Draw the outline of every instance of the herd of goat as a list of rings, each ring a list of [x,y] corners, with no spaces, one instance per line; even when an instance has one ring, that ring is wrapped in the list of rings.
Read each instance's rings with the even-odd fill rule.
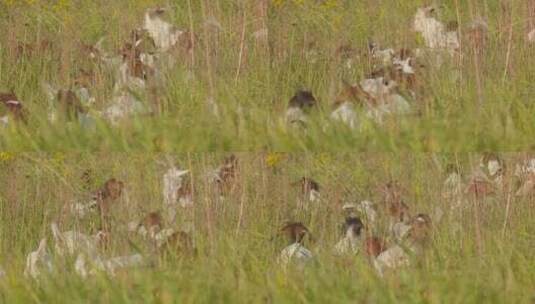
[[[129,38],[116,54],[105,51],[101,40],[94,45],[82,44],[80,52],[93,63],[89,68],[79,68],[72,85],[67,88],[47,83],[41,84],[49,100],[48,118],[52,123],[62,117],[70,121],[78,121],[84,128],[93,126],[97,117],[115,124],[133,115],[140,116],[156,114],[162,89],[166,87],[166,75],[177,63],[189,67],[195,64],[191,60],[197,35],[189,30],[181,30],[164,19],[168,9],[156,8],[145,12],[143,25],[133,30]],[[418,112],[412,102],[422,97],[422,75],[418,75],[425,66],[422,62],[431,62],[438,64],[458,57],[461,43],[455,23],[445,24],[436,18],[436,9],[431,6],[418,9],[413,21],[413,30],[422,36],[425,46],[414,50],[406,49],[381,48],[375,43],[370,43],[365,51],[345,45],[338,48],[336,55],[346,68],[354,66],[355,58],[365,56],[371,64],[372,72],[359,82],[351,84],[344,82],[342,89],[332,101],[331,119],[345,124],[354,129],[359,129],[362,121],[368,118],[380,124],[388,115],[410,115]],[[285,119],[289,124],[306,125],[308,112],[318,105],[311,91],[299,91],[289,102]],[[0,125],[7,125],[12,121],[26,122],[29,114],[21,101],[14,92],[0,94],[0,108],[6,108],[0,114]],[[106,102],[98,101],[106,107],[97,111],[97,98],[94,91],[101,70],[111,73],[114,81],[112,97]],[[482,20],[472,22],[467,32],[478,48],[483,48],[488,27]],[[23,55],[49,46],[44,42],[43,47],[20,45],[16,52]],[[210,96],[208,105],[217,113],[217,98]]]
[[[515,166],[514,172],[507,175],[504,161],[496,154],[483,154],[478,166],[465,179],[456,165],[447,166],[441,197],[448,203],[435,206],[431,214],[413,212],[404,199],[403,189],[394,181],[380,186],[381,204],[377,205],[368,199],[360,202],[346,201],[342,206],[345,217],[341,239],[333,247],[333,255],[338,256],[365,256],[381,277],[394,269],[410,266],[428,247],[431,232],[446,214],[454,214],[467,207],[470,200],[496,197],[509,190],[516,198],[535,194],[535,158],[527,158]],[[120,228],[143,238],[152,248],[148,254],[139,253],[109,258],[105,257],[103,249],[107,248],[113,237],[112,227],[117,225],[112,216],[112,205],[116,205],[124,190],[124,183],[112,177],[95,192],[92,200],[84,203],[72,202],[65,204],[61,215],[76,219],[90,218],[92,223],[97,223],[98,232],[92,236],[79,230],[61,231],[56,221],[50,224],[54,244],[52,255],[47,237],[40,241],[37,249],[28,255],[24,273],[27,277],[38,278],[44,273],[52,272],[72,260],[76,273],[83,277],[104,273],[112,276],[118,271],[126,271],[130,268],[154,265],[155,258],[172,256],[193,259],[198,255],[194,236],[196,232],[191,211],[195,206],[195,197],[189,171],[172,166],[163,175],[163,203],[160,211],[148,213],[140,219],[129,223]],[[289,241],[288,246],[282,250],[277,260],[282,267],[303,270],[314,260],[315,254],[306,247],[306,241],[312,237],[303,222],[285,222],[277,234],[285,236]],[[238,182],[239,170],[239,158],[232,155],[224,159],[223,164],[205,175],[221,199],[230,195]],[[304,177],[295,183],[300,188],[298,202],[299,210],[311,210],[325,203],[319,184],[309,177]],[[518,183],[513,185],[505,176],[514,177]],[[192,217],[176,217],[189,213]],[[0,268],[0,275],[6,274]]]
[[[60,215],[75,220],[88,220],[98,228],[95,234],[88,234],[79,227],[63,232],[64,223],[58,220],[50,223],[51,238],[43,237],[35,250],[27,255],[24,276],[39,279],[60,269],[72,267],[77,274],[85,278],[101,273],[113,276],[118,272],[138,267],[152,267],[158,259],[170,256],[195,259],[198,255],[193,214],[196,198],[190,171],[171,166],[162,177],[163,202],[160,211],[149,212],[137,220],[121,225],[115,222],[113,213],[125,191],[125,183],[112,177],[95,191],[90,202],[67,202]],[[193,73],[195,46],[200,36],[190,30],[181,30],[165,19],[169,9],[159,8],[147,9],[141,26],[132,30],[128,40],[115,52],[105,50],[102,39],[94,45],[81,44],[79,51],[84,59],[90,61],[89,68],[78,67],[70,84],[40,83],[48,101],[47,119],[50,123],[69,122],[91,129],[100,118],[115,126],[132,116],[149,116],[162,112],[160,100],[167,85],[168,75],[175,66],[182,65]],[[497,154],[483,154],[478,166],[465,178],[457,165],[448,166],[441,196],[449,204],[435,206],[431,214],[414,212],[405,201],[402,189],[395,181],[380,186],[381,203],[377,205],[370,200],[343,202],[344,219],[341,239],[331,247],[333,256],[363,256],[380,277],[398,268],[410,266],[422,256],[429,244],[431,234],[444,215],[454,213],[467,206],[467,200],[485,199],[507,192],[518,198],[535,194],[535,158],[529,158],[516,165],[512,173],[507,176],[505,162]],[[458,60],[462,51],[458,25],[454,22],[446,24],[438,19],[435,6],[418,8],[412,22],[412,29],[422,37],[423,47],[416,49],[383,48],[371,41],[364,51],[348,46],[337,47],[336,57],[344,68],[353,69],[357,58],[365,56],[371,67],[370,73],[356,83],[344,83],[333,95],[330,119],[356,130],[361,129],[363,121],[370,120],[379,125],[389,118],[418,114],[416,103],[424,94],[423,73],[427,64],[440,65]],[[284,224],[276,233],[288,239],[288,246],[282,249],[277,259],[282,268],[301,271],[310,266],[316,255],[306,244],[312,239],[310,230],[302,222],[292,221]],[[299,90],[289,100],[284,119],[289,126],[306,127],[319,103],[310,90]],[[0,128],[28,124],[32,114],[15,92],[0,93]],[[236,186],[239,169],[239,158],[233,155],[224,159],[224,163],[206,176],[220,198],[228,196]],[[105,254],[118,228],[143,239],[151,248],[150,252],[110,257]],[[299,186],[298,210],[309,210],[326,203],[319,184],[308,176],[294,184]],[[469,37],[471,52],[482,53],[486,43],[488,25],[478,18],[462,31]],[[43,53],[53,47],[44,40],[34,45],[21,43],[13,51],[18,60]],[[112,75],[111,92],[104,103],[96,91],[103,74]],[[217,98],[210,96],[208,103],[214,113],[218,113]],[[535,29],[526,38],[531,43],[535,43]],[[515,177],[519,184],[514,185],[505,177]],[[0,267],[0,279],[8,274]]]

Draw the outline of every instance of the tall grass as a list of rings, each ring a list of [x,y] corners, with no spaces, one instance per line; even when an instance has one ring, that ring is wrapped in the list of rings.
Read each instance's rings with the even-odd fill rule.
[[[506,229],[502,231],[505,217],[506,194],[480,202],[481,252],[476,245],[473,200],[467,197],[463,211],[454,217],[447,216],[433,226],[432,241],[425,255],[407,268],[383,279],[379,278],[363,256],[342,258],[333,256],[331,251],[340,236],[340,225],[343,219],[341,207],[343,201],[369,199],[380,202],[377,186],[390,179],[397,180],[405,190],[405,199],[413,213],[424,212],[431,214],[438,205],[447,212],[450,204],[441,197],[445,163],[457,162],[466,177],[479,155],[457,154],[361,153],[285,154],[239,153],[239,172],[234,189],[222,202],[214,194],[214,188],[207,182],[205,173],[220,163],[224,155],[209,153],[183,154],[174,157],[182,167],[192,170],[195,193],[194,221],[195,227],[194,238],[200,254],[194,259],[162,259],[154,257],[152,266],[122,273],[113,278],[102,275],[83,280],[74,273],[69,263],[63,265],[60,258],[55,272],[36,281],[24,279],[22,275],[26,254],[35,248],[39,239],[46,236],[51,240],[49,223],[58,220],[64,230],[77,228],[90,233],[92,220],[80,222],[61,214],[64,204],[87,197],[92,190],[112,175],[126,182],[126,194],[112,211],[114,220],[111,247],[103,254],[111,256],[140,252],[151,257],[151,250],[141,238],[124,233],[124,223],[140,218],[144,212],[162,209],[161,178],[166,169],[164,155],[133,153],[81,153],[53,154],[21,153],[2,163],[0,191],[0,262],[8,276],[0,281],[0,303],[62,303],[85,302],[114,303],[254,302],[283,303],[305,302],[428,303],[531,303],[534,295],[535,265],[532,257],[534,246],[533,198],[513,198]],[[276,232],[286,220],[300,220],[309,227],[316,241],[306,244],[315,253],[315,261],[303,272],[285,272],[276,262],[277,254],[286,245]],[[321,182],[322,203],[304,212],[297,210],[298,189],[289,184],[305,174]],[[512,167],[523,155],[510,153],[504,157],[509,168],[505,180],[513,186]],[[86,188],[79,180],[81,173],[91,169],[93,179]],[[382,214],[381,232],[385,227],[385,218]]]
[[[511,171],[524,154],[505,154],[507,191],[483,202],[467,197],[462,212],[433,225],[432,241],[426,253],[410,267],[380,279],[363,256],[340,258],[330,254],[339,237],[343,202],[368,199],[380,203],[377,185],[396,179],[406,191],[404,197],[413,212],[432,213],[439,206],[447,212],[450,203],[440,196],[447,163],[459,163],[466,179],[482,151],[531,151],[535,132],[532,79],[534,47],[525,41],[526,31],[533,26],[533,12],[526,11],[526,1],[438,1],[441,21],[459,21],[462,47],[460,60],[445,60],[441,67],[428,60],[418,77],[424,87],[418,99],[410,101],[420,115],[390,118],[381,126],[366,121],[359,132],[329,121],[330,106],[343,82],[354,83],[372,71],[366,51],[369,40],[394,49],[423,47],[422,39],[410,29],[415,10],[430,1],[325,0],[272,0],[265,17],[258,1],[64,0],[0,0],[0,92],[14,90],[29,113],[29,122],[0,129],[0,266],[8,274],[0,280],[0,303],[252,303],[293,303],[297,302],[346,303],[533,303],[535,295],[535,229],[533,197],[521,198],[509,195],[517,186]],[[193,55],[167,72],[165,85],[159,87],[160,101],[153,116],[131,118],[114,127],[98,119],[95,128],[83,129],[78,123],[61,121],[54,124],[47,122],[48,102],[41,86],[43,81],[66,88],[72,87],[79,69],[95,69],[100,79],[91,90],[97,100],[91,111],[103,110],[111,102],[114,72],[95,64],[80,51],[81,43],[93,44],[104,37],[104,50],[114,54],[128,38],[131,30],[141,25],[146,8],[169,4],[172,22],[182,29],[192,29],[196,37]],[[152,266],[125,271],[112,278],[102,275],[83,280],[75,274],[71,263],[57,258],[55,272],[36,281],[22,277],[26,256],[44,236],[51,240],[50,223],[57,220],[63,230],[78,229],[88,234],[95,231],[95,218],[79,221],[62,214],[66,203],[86,200],[103,182],[112,176],[126,182],[126,193],[113,208],[112,244],[103,254],[110,257],[138,252],[150,257]],[[162,175],[168,168],[169,154],[192,173],[195,205],[193,215],[197,258],[159,258],[145,241],[124,231],[125,223],[141,218],[144,213],[162,209]],[[285,272],[275,261],[285,243],[276,233],[285,220],[302,221],[311,231],[316,242],[305,244],[314,252],[315,262],[303,272]],[[305,131],[288,128],[283,117],[288,100],[299,89],[311,89],[320,103]],[[205,174],[222,162],[224,151],[239,152],[239,174],[233,191],[221,201]],[[322,203],[304,213],[297,208],[298,188],[289,185],[303,176],[311,176],[321,184]],[[480,16],[488,23],[489,31],[485,49],[476,54],[467,32],[470,21]],[[335,56],[337,48],[350,44],[359,54],[350,70]],[[51,48],[17,57],[18,43],[37,45],[44,39],[52,42]],[[269,28],[268,42],[256,42],[252,34],[265,24]],[[88,169],[92,180],[85,184],[79,179]],[[218,114],[211,111],[210,99],[218,105]],[[142,95],[144,104],[153,105],[151,97]],[[188,220],[189,214],[179,214],[179,223]]]
[[[266,23],[269,29],[269,46],[257,44],[252,36],[259,18],[254,9],[255,1],[165,1],[62,1],[58,3],[45,1],[3,2],[1,12],[3,32],[0,36],[0,90],[14,89],[32,115],[28,125],[0,131],[0,148],[19,151],[36,150],[94,149],[169,151],[257,150],[267,148],[282,151],[355,149],[381,151],[401,148],[422,151],[523,150],[532,148],[531,138],[535,131],[531,84],[533,47],[525,42],[526,13],[524,1],[473,3],[469,1],[442,1],[441,19],[445,22],[458,19],[463,40],[461,63],[447,62],[440,67],[429,62],[419,77],[424,86],[423,94],[413,103],[421,115],[389,120],[384,126],[369,124],[360,132],[330,124],[327,119],[334,96],[342,81],[357,82],[371,70],[368,57],[360,56],[351,70],[345,70],[334,54],[339,45],[349,44],[364,54],[369,39],[388,47],[422,47],[421,39],[411,30],[412,16],[424,1],[325,1],[322,5],[311,1],[276,1],[270,4]],[[90,61],[79,53],[79,42],[93,43],[105,36],[104,48],[113,53],[121,46],[132,29],[141,25],[144,11],[158,4],[171,4],[173,22],[180,28],[193,29],[198,38],[195,47],[193,68],[181,63],[169,72],[167,84],[160,91],[163,102],[156,116],[134,119],[115,128],[100,122],[95,130],[84,130],[75,123],[50,125],[46,120],[47,106],[46,98],[40,87],[42,80],[69,88],[79,68],[91,67]],[[287,101],[299,87],[311,89],[320,101],[320,109],[306,134],[289,130],[282,120]],[[489,25],[488,41],[475,70],[467,31],[469,22],[480,15]],[[16,60],[14,53],[17,42],[38,43],[42,38],[54,42],[52,49]],[[97,98],[96,111],[109,103],[112,84],[110,72],[100,69],[103,81],[93,89]],[[219,117],[212,115],[207,102],[211,97],[220,109]],[[222,26],[206,26],[207,20]]]

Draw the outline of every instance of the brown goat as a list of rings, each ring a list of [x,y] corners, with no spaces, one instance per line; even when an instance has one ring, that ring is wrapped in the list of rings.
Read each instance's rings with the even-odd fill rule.
[[[377,237],[369,237],[364,240],[364,250],[367,256],[370,257],[374,258],[376,257],[384,251],[386,250],[386,242],[383,240]]]
[[[333,109],[335,109],[343,103],[346,102],[353,102],[358,105],[362,105],[366,104],[371,105],[376,105],[377,101],[370,95],[363,90],[358,84],[354,85],[350,85],[345,83],[344,82],[342,91],[337,95],[333,104]]]
[[[155,233],[157,233],[162,227],[163,220],[159,212],[149,212],[143,219],[140,224],[140,225],[144,226],[147,231],[151,231]]]
[[[220,166],[217,171],[217,179],[216,179],[220,193],[228,193],[233,187],[238,174],[238,158],[233,154],[224,159],[223,165]]]
[[[77,95],[71,90],[58,89],[56,98],[62,113],[65,113],[67,119],[73,119],[77,118],[80,113],[85,113],[87,112]]]
[[[411,228],[408,235],[411,240],[417,243],[423,243],[428,240],[431,229],[431,218],[426,214],[418,214],[411,219],[410,224]]]
[[[12,92],[8,93],[0,93],[0,106],[2,106],[6,109],[7,113],[13,117],[15,121],[21,121],[25,123],[27,122],[26,116],[26,112],[22,104],[16,95]]]
[[[190,234],[186,232],[182,231],[177,231],[167,238],[160,248],[162,254],[167,255],[183,257],[189,257],[197,255],[197,251],[193,244],[193,240]]]
[[[35,43],[31,43],[19,42],[16,47],[15,52],[17,60],[25,57],[27,58],[36,56],[41,55],[46,52],[52,48],[52,44],[48,39],[44,39]]]
[[[385,205],[388,215],[397,222],[397,221],[404,222],[409,219],[410,214],[408,205],[403,201],[402,196],[403,190],[400,186],[393,182],[389,182],[379,188],[383,195],[383,201]]]
[[[122,193],[124,187],[124,183],[114,178],[111,178],[105,182],[103,186],[97,191],[96,195],[97,205],[101,220],[101,226],[103,231],[107,233],[111,232],[111,225],[110,210],[111,206],[115,201],[119,199]]]
[[[300,185],[302,193],[305,194],[312,190],[319,191],[320,189],[319,183],[312,179],[307,177],[303,177],[298,181],[291,184],[294,186]]]
[[[308,234],[310,239],[311,237],[308,228],[301,223],[299,222],[289,222],[282,227],[280,231],[288,240],[290,244],[297,243],[301,243],[306,235]]]

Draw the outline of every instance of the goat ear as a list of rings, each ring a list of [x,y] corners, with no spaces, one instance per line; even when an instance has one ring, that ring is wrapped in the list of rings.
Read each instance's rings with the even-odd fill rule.
[[[288,231],[290,228],[290,226],[288,225],[284,225],[281,229],[280,227],[279,234],[288,232]]]
[[[94,48],[98,50],[98,51],[102,51],[102,45],[104,41],[105,37],[101,37],[94,46]]]

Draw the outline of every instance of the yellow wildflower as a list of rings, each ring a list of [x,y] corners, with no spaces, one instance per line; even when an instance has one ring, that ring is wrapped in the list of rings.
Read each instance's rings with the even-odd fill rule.
[[[275,168],[284,158],[284,154],[282,153],[270,153],[266,156],[265,161],[268,167]]]
[[[8,162],[14,159],[15,157],[13,153],[8,152],[4,151],[0,151],[0,162]]]

